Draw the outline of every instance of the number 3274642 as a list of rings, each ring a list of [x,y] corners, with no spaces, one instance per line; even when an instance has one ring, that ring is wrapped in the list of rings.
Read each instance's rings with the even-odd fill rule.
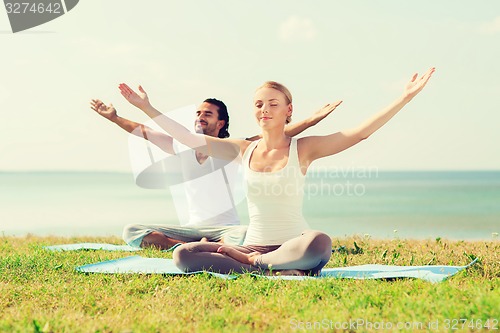
[[[45,13],[58,14],[62,14],[62,10],[61,5],[59,2],[44,4],[46,3],[20,3],[18,2],[14,3],[10,3],[6,2],[5,5],[8,14],[41,14]]]

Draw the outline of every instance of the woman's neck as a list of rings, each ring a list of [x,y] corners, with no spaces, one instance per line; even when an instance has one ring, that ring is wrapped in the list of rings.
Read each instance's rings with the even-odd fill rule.
[[[288,147],[290,141],[290,137],[286,136],[283,130],[279,131],[263,131],[262,135],[262,139],[264,142],[266,151],[267,150],[277,149],[281,148]]]

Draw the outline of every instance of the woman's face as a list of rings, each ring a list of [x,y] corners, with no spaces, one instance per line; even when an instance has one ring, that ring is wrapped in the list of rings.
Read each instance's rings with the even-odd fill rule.
[[[254,111],[257,122],[263,128],[267,128],[285,125],[287,117],[292,115],[292,107],[291,102],[287,104],[286,97],[282,92],[271,88],[262,88],[256,91],[254,99]]]

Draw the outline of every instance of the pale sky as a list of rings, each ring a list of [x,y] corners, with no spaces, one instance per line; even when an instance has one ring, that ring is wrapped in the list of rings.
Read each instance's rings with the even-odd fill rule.
[[[244,137],[257,134],[259,130],[251,112],[254,89],[267,80],[279,81],[290,89],[294,97],[294,121],[304,118],[326,103],[342,99],[343,103],[329,118],[304,134],[323,135],[354,126],[396,99],[414,72],[422,73],[433,65],[438,69],[425,90],[388,124],[365,142],[350,150],[317,162],[316,166],[343,168],[375,167],[381,170],[439,170],[500,169],[500,1],[458,2],[449,0],[408,2],[398,1],[247,1],[83,0],[71,11],[57,19],[22,33],[12,34],[6,13],[0,14],[0,102],[3,127],[0,133],[0,170],[82,170],[131,171],[128,148],[128,134],[89,109],[90,98],[98,98],[113,103],[123,117],[142,122],[148,118],[124,100],[116,87],[123,81],[134,87],[141,83],[148,92],[153,105],[164,112],[187,105],[200,103],[204,98],[215,97],[225,101],[230,111],[230,132],[233,137]]]

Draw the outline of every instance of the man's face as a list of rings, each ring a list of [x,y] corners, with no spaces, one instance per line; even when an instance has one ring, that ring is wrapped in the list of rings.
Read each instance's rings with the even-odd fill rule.
[[[195,129],[196,133],[202,133],[206,135],[217,137],[220,129],[224,126],[224,121],[218,119],[219,116],[218,111],[218,107],[212,104],[205,102],[203,102],[200,106],[196,112]]]

